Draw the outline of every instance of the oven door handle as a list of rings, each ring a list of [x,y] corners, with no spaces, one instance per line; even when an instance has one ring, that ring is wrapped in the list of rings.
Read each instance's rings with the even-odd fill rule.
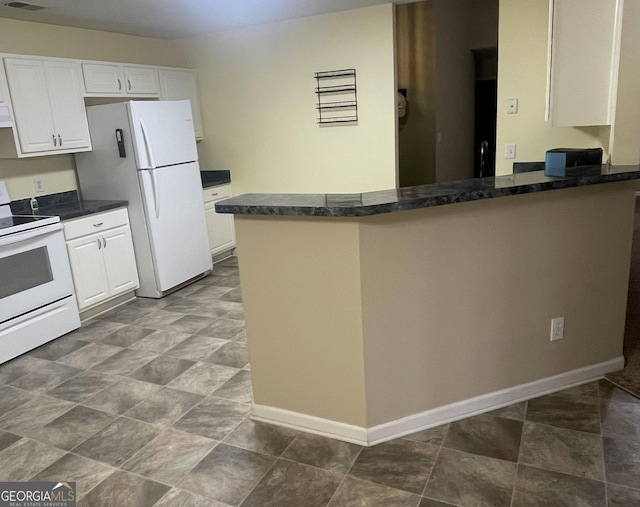
[[[53,224],[43,227],[29,230],[8,235],[0,238],[0,247],[14,244],[36,238],[59,231],[63,228],[62,224],[59,223]]]

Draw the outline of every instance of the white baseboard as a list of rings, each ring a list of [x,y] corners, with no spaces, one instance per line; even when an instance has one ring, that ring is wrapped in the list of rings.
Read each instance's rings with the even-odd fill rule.
[[[443,424],[468,417],[592,381],[602,378],[605,374],[620,370],[624,367],[624,357],[620,356],[610,360],[505,389],[488,393],[368,428],[358,426],[268,406],[254,404],[252,408],[252,419],[341,440],[365,446],[370,446]]]
[[[327,437],[367,446],[367,430],[366,428],[300,413],[268,406],[254,404],[252,407],[251,419],[294,429]]]

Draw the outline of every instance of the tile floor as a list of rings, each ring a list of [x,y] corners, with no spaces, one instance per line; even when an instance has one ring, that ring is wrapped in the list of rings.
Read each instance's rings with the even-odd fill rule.
[[[136,299],[86,324],[81,329],[0,366],[0,481],[76,480],[80,506],[138,507],[151,506],[333,507],[538,506],[640,506],[640,401],[602,380],[367,448],[251,421],[248,417],[252,395],[236,259],[216,264],[215,274],[162,300]]]

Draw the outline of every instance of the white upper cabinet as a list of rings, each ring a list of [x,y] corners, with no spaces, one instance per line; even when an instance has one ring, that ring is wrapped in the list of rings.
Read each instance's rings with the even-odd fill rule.
[[[13,108],[18,139],[16,149],[18,157],[60,153],[67,153],[90,150],[91,146],[80,77],[80,69],[77,62],[67,61],[9,58],[5,58],[4,61]]]
[[[123,66],[126,86],[126,90],[128,94],[142,95],[147,96],[159,96],[160,90],[158,80],[158,70],[154,68],[127,66]]]
[[[110,95],[120,95],[124,94],[124,89],[123,85],[124,79],[124,75],[120,66],[113,64],[98,64],[82,63],[82,69],[84,81],[85,92],[89,95],[93,94]]]
[[[54,127],[58,137],[58,148],[67,150],[72,149],[90,148],[90,138],[84,102],[79,77],[78,63],[68,62],[57,62],[53,63],[45,62],[45,71],[49,93],[49,98],[53,115]]]
[[[159,69],[160,91],[160,96],[161,100],[180,100],[187,99],[191,101],[192,112],[194,121],[194,127],[196,139],[203,139],[203,132],[198,95],[197,79],[194,71],[186,69]]]
[[[82,62],[82,68],[84,83],[84,88],[87,96],[101,96],[158,97],[160,93],[158,79],[158,70],[153,67],[146,67],[123,65],[108,63],[100,63]]]
[[[620,45],[620,32],[623,0],[550,0],[548,105],[547,118],[555,126],[578,126],[607,125],[611,124],[615,103]]]
[[[10,54],[2,53],[0,57],[0,158],[17,158],[90,151],[91,143],[85,107],[85,98],[106,98],[117,101],[136,99],[190,100],[192,108],[195,139],[203,139],[203,133],[196,74],[190,69],[123,64],[111,62],[89,61]]]
[[[0,105],[6,104],[10,102],[9,97],[8,89],[6,79],[6,74],[2,65],[0,65]]]
[[[8,88],[4,66],[0,64],[0,127],[9,127],[13,126],[13,116],[11,103]]]

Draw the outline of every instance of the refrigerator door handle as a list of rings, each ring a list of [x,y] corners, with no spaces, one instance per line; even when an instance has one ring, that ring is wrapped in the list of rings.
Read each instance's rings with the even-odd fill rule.
[[[157,183],[155,171],[151,170],[153,171],[149,171],[151,178],[152,187],[154,203],[155,216],[158,220],[160,212],[159,203],[160,203],[159,196],[159,187]]]
[[[145,149],[147,155],[148,161],[151,167],[156,167],[153,157],[153,154],[149,142],[147,133],[142,119],[139,119],[139,121],[143,137]]]

